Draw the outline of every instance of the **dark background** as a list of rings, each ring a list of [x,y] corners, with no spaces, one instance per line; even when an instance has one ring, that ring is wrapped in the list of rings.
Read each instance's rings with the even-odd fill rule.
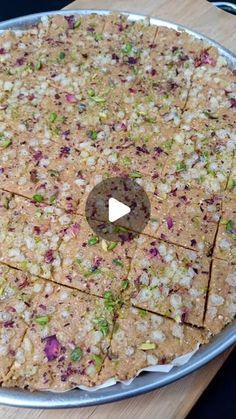
[[[198,401],[188,416],[188,419],[236,419],[236,350],[234,350],[227,360],[224,365],[210,384]],[[19,16],[42,11],[49,11],[61,9],[72,1],[62,0],[11,0],[9,3],[5,0],[1,0],[0,17],[0,21],[3,20]],[[236,0],[231,1],[236,4]]]

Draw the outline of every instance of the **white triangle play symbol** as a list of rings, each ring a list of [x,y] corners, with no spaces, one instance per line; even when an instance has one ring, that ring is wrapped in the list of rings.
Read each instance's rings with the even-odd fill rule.
[[[110,222],[113,222],[126,215],[131,211],[129,206],[126,205],[119,201],[114,198],[110,198],[109,201],[109,212],[108,217]]]

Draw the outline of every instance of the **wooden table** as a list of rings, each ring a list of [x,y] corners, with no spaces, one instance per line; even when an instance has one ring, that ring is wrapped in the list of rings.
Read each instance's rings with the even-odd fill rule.
[[[127,417],[131,419],[156,419],[185,418],[190,410],[226,359],[230,351],[227,351],[215,360],[191,375],[178,381],[166,387],[148,394],[123,401],[102,406],[86,408],[56,411],[21,409],[2,407],[0,409],[0,418],[16,419],[20,416],[23,419],[57,419],[55,418],[66,419],[101,419],[120,418]],[[65,8],[68,9],[108,9],[129,11],[151,15],[173,21],[203,33],[208,36],[216,40],[236,53],[236,18],[233,16],[216,8],[205,0],[138,0],[134,2],[131,0],[77,0]]]

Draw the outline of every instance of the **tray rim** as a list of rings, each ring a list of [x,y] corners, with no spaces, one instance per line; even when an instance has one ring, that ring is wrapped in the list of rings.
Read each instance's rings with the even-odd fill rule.
[[[0,404],[16,407],[54,409],[64,408],[85,407],[103,404],[121,400],[149,392],[169,384],[197,370],[209,362],[236,343],[236,320],[224,328],[222,332],[211,339],[209,343],[201,347],[188,363],[180,367],[175,367],[168,373],[153,373],[149,372],[138,376],[131,384],[127,385],[119,383],[110,387],[102,388],[98,390],[91,391],[76,389],[61,393],[40,391],[30,392],[27,390],[0,388]],[[7,29],[17,30],[37,22],[44,16],[63,15],[87,15],[93,13],[104,15],[108,15],[115,12],[126,15],[132,20],[141,20],[149,17],[151,24],[163,26],[184,31],[192,35],[196,38],[205,40],[210,44],[218,49],[221,55],[225,57],[230,67],[236,66],[236,54],[232,52],[214,40],[202,34],[182,25],[162,19],[142,14],[125,11],[121,11],[98,9],[69,9],[31,14],[0,22],[0,33]]]

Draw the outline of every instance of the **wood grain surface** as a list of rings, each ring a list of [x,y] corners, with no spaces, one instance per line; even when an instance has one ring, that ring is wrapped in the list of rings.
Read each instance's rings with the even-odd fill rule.
[[[35,410],[4,407],[0,407],[0,418],[13,419],[21,418],[22,419],[77,419],[121,419],[125,417],[131,419],[184,419],[197,400],[224,362],[229,354],[229,350],[215,360],[189,376],[182,379],[168,386],[145,395],[119,402],[106,405],[88,408],[64,410]],[[236,52],[236,18],[233,16],[216,8],[205,0],[142,0],[137,1],[127,0],[77,0],[65,8],[67,9],[107,9],[128,11],[146,14],[165,19],[181,24],[200,32],[216,40],[226,47]]]

